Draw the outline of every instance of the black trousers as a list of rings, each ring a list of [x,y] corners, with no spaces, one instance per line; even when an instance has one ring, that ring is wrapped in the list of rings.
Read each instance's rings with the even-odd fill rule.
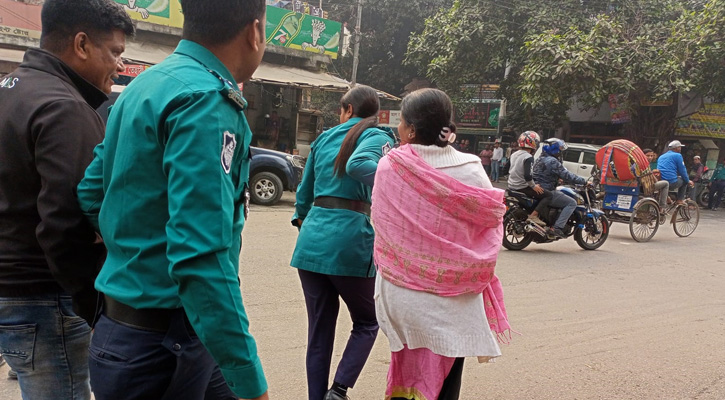
[[[345,302],[353,323],[353,328],[342,357],[336,371],[334,381],[349,387],[353,387],[365,364],[374,345],[379,327],[376,318],[374,296],[375,278],[336,276],[316,273],[299,269],[298,271],[304,294],[308,317],[308,345],[306,359],[306,366],[309,400],[322,400],[329,387],[329,381],[337,318],[340,307],[340,297]]]
[[[543,217],[547,215],[550,203],[552,198],[552,193],[546,189],[542,194],[537,193],[532,187],[527,187],[523,189],[517,189],[516,191],[523,193],[527,196],[535,199],[540,200],[536,207],[534,211],[537,211],[539,215]]]

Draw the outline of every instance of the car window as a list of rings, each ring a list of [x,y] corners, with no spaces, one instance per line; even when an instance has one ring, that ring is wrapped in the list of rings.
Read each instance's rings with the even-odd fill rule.
[[[563,155],[563,161],[578,163],[580,158],[581,151],[577,150],[566,150]]]
[[[589,165],[596,165],[596,153],[590,152],[585,151],[583,155],[582,164]]]

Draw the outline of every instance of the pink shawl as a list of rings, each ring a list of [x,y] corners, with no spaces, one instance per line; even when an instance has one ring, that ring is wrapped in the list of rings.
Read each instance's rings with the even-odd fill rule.
[[[483,293],[485,309],[491,329],[504,341],[503,333],[510,329],[504,304],[502,285],[494,273],[503,233],[502,219],[505,212],[504,191],[499,189],[484,189],[466,185],[427,164],[409,145],[392,151],[379,161],[372,197],[372,219],[375,230],[374,259],[378,271],[384,279],[398,286],[443,296],[455,296],[468,293]]]

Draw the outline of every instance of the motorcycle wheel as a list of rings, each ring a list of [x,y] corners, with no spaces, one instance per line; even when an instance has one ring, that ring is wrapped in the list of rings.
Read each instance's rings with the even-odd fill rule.
[[[580,247],[585,250],[595,250],[602,246],[607,239],[608,238],[609,230],[611,224],[608,219],[603,214],[601,216],[595,219],[596,226],[599,231],[599,234],[593,234],[583,229],[578,227],[575,229],[574,236],[575,240]]]
[[[709,201],[710,191],[708,187],[703,187],[697,196],[696,202],[702,207],[708,207],[709,203]]]
[[[504,218],[504,227],[503,244],[504,248],[514,251],[522,250],[528,246],[531,243],[532,239],[531,235],[527,232],[517,233],[515,229],[515,219],[513,215],[507,214]]]

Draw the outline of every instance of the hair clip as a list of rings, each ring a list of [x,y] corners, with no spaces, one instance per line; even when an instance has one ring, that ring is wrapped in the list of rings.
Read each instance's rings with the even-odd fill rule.
[[[439,137],[441,141],[446,142],[452,143],[454,142],[456,138],[456,134],[448,127],[444,127],[441,132],[440,131]]]

